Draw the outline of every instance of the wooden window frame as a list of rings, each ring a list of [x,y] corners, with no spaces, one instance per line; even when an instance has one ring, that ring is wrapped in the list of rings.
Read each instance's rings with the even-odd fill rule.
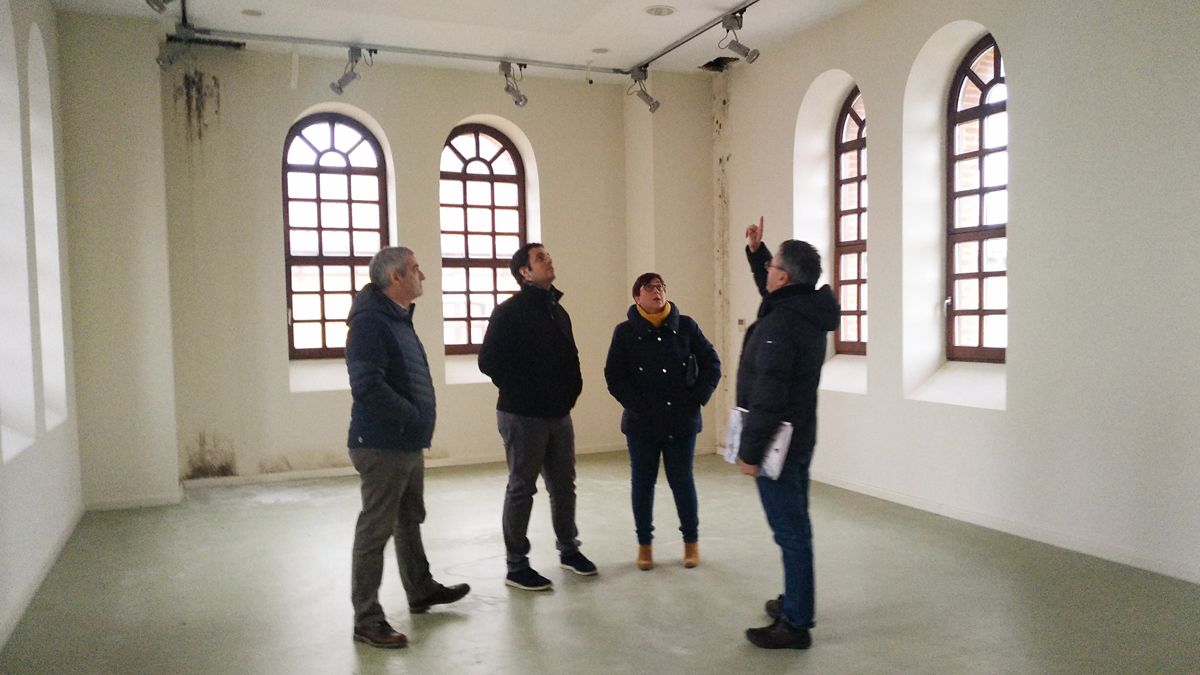
[[[986,225],[984,212],[985,194],[1004,191],[1007,203],[1008,180],[1002,185],[984,187],[984,157],[1000,152],[1007,152],[1009,144],[985,149],[984,120],[990,116],[1007,111],[1007,93],[1003,101],[987,103],[989,89],[1006,83],[1001,52],[993,36],[988,34],[973,45],[959,65],[950,88],[947,112],[946,161],[946,242],[945,255],[946,275],[945,298],[946,318],[945,335],[947,360],[1004,363],[1006,359],[1006,347],[985,347],[984,316],[1008,315],[1008,301],[1003,309],[984,309],[984,279],[996,277],[1007,277],[1007,261],[1003,271],[984,271],[984,248],[987,240],[1006,238],[1007,216],[1002,224]],[[977,316],[978,346],[955,346],[955,322],[959,316]],[[968,228],[956,228],[956,203],[959,198],[978,196],[977,226]],[[979,123],[977,149],[956,153],[956,127],[975,120]],[[976,272],[956,272],[955,245],[977,241]],[[955,283],[962,280],[977,280],[975,309],[959,309],[955,301]],[[955,176],[958,165],[966,160],[978,162],[978,179],[975,188],[956,190]],[[996,49],[991,80],[984,81],[972,70],[972,64],[987,51]],[[980,90],[980,104],[960,110],[959,101],[964,87],[969,80]]]
[[[856,85],[843,102],[836,126],[834,140],[834,205],[833,222],[834,260],[834,293],[841,303],[845,286],[857,286],[857,304],[855,309],[848,309],[843,305],[835,336],[835,354],[866,355],[868,341],[864,336],[863,326],[867,318],[867,311],[863,306],[863,293],[867,287],[867,277],[864,271],[867,249],[866,222],[867,206],[864,200],[864,189],[867,185],[866,156],[866,118],[859,116],[852,106],[862,94]],[[842,241],[842,218],[853,215],[857,221],[856,239]],[[842,156],[852,152],[857,153],[856,176],[844,177],[842,171]],[[856,276],[843,280],[843,256],[857,256]],[[855,204],[844,204],[842,200],[843,187],[853,183],[858,185]],[[842,325],[849,319],[856,323],[856,339],[848,340],[843,334]],[[860,129],[855,139],[844,140],[846,124],[853,119]]]
[[[380,248],[389,246],[387,168],[381,144],[365,126],[349,116],[326,112],[307,116],[293,124],[285,137],[281,167],[288,336],[288,350],[290,360],[344,358],[345,347],[329,347],[327,325],[345,321],[345,318],[328,318],[326,295],[345,294],[345,290],[330,290],[326,288],[326,269],[332,267],[349,267],[351,271],[350,295],[352,299],[369,278],[364,272],[374,254],[356,255],[353,232],[378,232]],[[311,165],[291,165],[288,160],[288,154],[293,142],[304,130],[321,123],[328,123],[332,137],[334,125],[344,125],[361,134],[362,140],[352,148],[340,152],[347,155],[365,141],[376,156],[376,167],[353,167],[348,160],[344,168],[319,165],[319,149],[313,148],[318,154],[318,162]],[[314,292],[320,297],[321,319],[298,323],[316,323],[321,326],[322,346],[318,348],[297,348],[294,335],[297,321],[293,321],[293,270],[297,267],[315,267],[319,269],[319,290]],[[349,232],[351,255],[325,255],[321,251],[324,247],[322,233],[329,229],[323,226],[321,204],[327,201],[345,201],[348,207],[356,202],[378,204],[378,227],[358,227],[354,221],[353,208],[348,208],[348,227],[336,230]],[[316,204],[318,255],[292,255],[292,235],[298,230],[315,231],[311,228],[292,227],[290,205],[294,202],[311,202]],[[289,195],[288,176],[292,172],[312,173],[316,175],[317,191],[313,199],[294,199]],[[323,200],[320,191],[320,175],[347,175],[348,192],[345,200]],[[357,175],[373,176],[378,180],[376,200],[355,200],[349,191],[350,177]]]
[[[464,225],[463,235],[491,235],[492,258],[471,258],[469,249],[464,244],[464,257],[447,257],[443,246],[442,266],[444,278],[447,269],[465,269],[468,287],[465,292],[467,317],[446,317],[447,291],[443,282],[443,327],[450,322],[464,322],[467,329],[467,344],[445,344],[445,354],[450,355],[478,354],[489,316],[475,316],[470,295],[491,295],[493,308],[506,297],[516,292],[499,290],[498,283],[501,278],[510,279],[509,262],[511,256],[502,258],[496,256],[496,237],[514,234],[495,231],[495,213],[496,209],[513,210],[512,207],[497,207],[495,201],[495,185],[499,183],[515,184],[517,189],[517,203],[515,208],[518,224],[518,247],[527,243],[526,175],[522,157],[516,146],[509,137],[494,127],[476,123],[457,125],[447,137],[442,149],[450,148],[464,163],[464,170],[469,162],[483,161],[491,169],[491,164],[507,151],[513,162],[516,174],[508,175],[440,171],[440,181],[461,181],[463,192],[460,203],[444,203],[439,196],[439,231],[444,235],[455,236],[460,232],[443,230],[441,225],[442,209],[462,208],[464,224],[467,208],[488,208],[493,212],[491,232],[472,231]],[[470,270],[482,268],[495,270],[494,275],[497,280],[491,291],[476,291],[470,288]],[[467,204],[467,181],[491,183],[491,201],[487,204]],[[475,157],[465,157],[452,143],[455,139],[468,134],[474,135],[476,152]],[[490,158],[479,157],[479,134],[486,135],[503,148]]]

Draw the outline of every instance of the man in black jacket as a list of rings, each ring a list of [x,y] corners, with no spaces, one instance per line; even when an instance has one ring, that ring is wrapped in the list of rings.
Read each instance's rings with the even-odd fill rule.
[[[762,242],[762,223],[748,227],[746,255],[762,298],[756,321],[747,330],[739,363],[736,398],[738,406],[747,410],[740,442],[739,461],[742,472],[755,477],[767,520],[782,551],[785,594],[767,603],[767,612],[775,621],[770,625],[745,631],[749,641],[759,647],[807,649],[811,644],[810,628],[814,626],[814,583],[811,521],[808,512],[809,467],[815,445],[816,429],[817,391],[826,348],[826,333],[836,328],[840,309],[829,287],[814,288],[821,273],[820,255],[808,242],[785,240],[774,257]],[[775,481],[759,474],[758,466],[781,423],[791,422],[793,434],[781,473]]]
[[[490,377],[499,390],[497,409],[498,428],[505,446],[509,474],[502,519],[507,565],[506,585],[525,590],[550,590],[553,583],[529,567],[530,543],[526,535],[539,472],[550,495],[552,519],[562,568],[587,577],[597,573],[596,566],[580,552],[575,519],[575,458],[573,425],[570,413],[582,389],[582,378],[569,315],[559,302],[563,294],[552,285],[556,277],[552,259],[542,244],[530,243],[520,248],[510,260],[510,269],[522,290],[496,307],[491,316],[478,358],[480,370]]]
[[[393,536],[399,570],[411,613],[423,613],[433,605],[455,602],[470,592],[467,583],[446,587],[432,579],[419,528],[425,517],[423,497],[423,449],[430,446],[436,418],[434,391],[426,355],[412,324],[413,300],[422,294],[424,276],[411,250],[400,246],[381,249],[369,263],[370,282],[358,292],[349,313],[346,358],[353,401],[348,443],[350,457],[361,478],[362,508],[358,517],[353,545],[351,596],[355,614],[354,639],[376,647],[397,648],[407,645],[407,637],[391,628],[377,597],[384,565],[383,554],[388,538]]]

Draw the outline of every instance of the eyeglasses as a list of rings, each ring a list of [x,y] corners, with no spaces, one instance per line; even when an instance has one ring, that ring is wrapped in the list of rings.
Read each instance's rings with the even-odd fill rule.
[[[773,268],[778,269],[783,269],[782,267],[771,264],[774,262],[769,260],[769,261],[764,262],[764,269],[769,270]]]
[[[667,288],[665,283],[653,283],[642,286],[642,291],[648,291],[652,292],[656,291],[660,292],[665,293]]]

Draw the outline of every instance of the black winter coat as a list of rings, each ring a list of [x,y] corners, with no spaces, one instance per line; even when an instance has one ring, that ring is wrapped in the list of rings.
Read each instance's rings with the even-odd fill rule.
[[[701,406],[708,402],[721,377],[720,361],[714,348],[693,319],[680,313],[678,307],[671,302],[671,312],[658,329],[639,314],[636,304],[629,308],[626,320],[615,327],[604,371],[609,392],[624,406],[621,422],[621,432],[632,436],[654,440],[673,440],[678,437],[698,433],[702,428]],[[690,386],[687,382],[689,355],[695,356],[695,380]]]
[[[413,327],[411,316],[413,305],[406,311],[372,284],[367,284],[355,297],[347,319],[349,326],[345,355],[353,400],[348,442],[350,448],[369,447],[390,450],[419,451],[430,446],[436,420],[435,394],[425,351]]]
[[[582,390],[582,379],[578,354],[573,336],[570,317],[559,301],[563,294],[555,288],[548,290],[525,284],[519,293],[501,303],[492,313],[478,357],[478,364],[481,371],[490,377],[499,390],[497,410],[519,415],[546,418],[560,418],[569,414]]]
[[[794,427],[785,466],[800,464],[807,466],[815,446],[816,430],[817,392],[826,351],[826,333],[836,328],[840,312],[838,304],[828,285],[816,289],[794,284],[767,293],[764,263],[773,259],[771,254],[763,244],[756,252],[747,251],[747,257],[763,300],[758,311],[758,316],[745,335],[738,371],[736,400],[738,406],[747,410],[742,433],[739,456],[745,463],[758,465],[781,421],[790,421]]]

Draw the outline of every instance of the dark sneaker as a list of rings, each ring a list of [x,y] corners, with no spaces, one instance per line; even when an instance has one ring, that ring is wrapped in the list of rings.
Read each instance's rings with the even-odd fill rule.
[[[506,585],[524,590],[535,591],[552,590],[552,582],[539,574],[531,568],[528,567],[521,570],[508,573],[505,581]]]
[[[469,584],[458,584],[448,587],[439,585],[439,589],[417,603],[409,603],[410,613],[423,613],[429,610],[431,606],[435,605],[448,604],[458,601],[469,593],[470,589]]]
[[[396,631],[385,621],[381,620],[373,624],[362,627],[355,627],[353,634],[353,639],[358,642],[362,642],[374,647],[393,649],[405,647],[408,643],[407,637],[403,634]]]
[[[782,593],[778,598],[766,601],[765,606],[765,612],[771,619],[778,619],[782,617],[782,607],[783,597]]]
[[[579,551],[560,556],[560,568],[571,571],[579,575],[586,576],[596,575],[598,572],[596,566]]]
[[[812,642],[809,630],[793,628],[782,619],[778,619],[771,625],[759,628],[751,628],[746,630],[746,637],[755,646],[766,649],[808,649]]]

